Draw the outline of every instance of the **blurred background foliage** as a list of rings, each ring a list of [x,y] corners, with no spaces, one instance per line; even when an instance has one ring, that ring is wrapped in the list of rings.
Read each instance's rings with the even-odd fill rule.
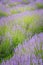
[[[3,17],[9,16],[8,15],[8,13],[1,11],[0,12],[0,18]]]
[[[20,2],[13,2],[11,0],[8,1],[8,0],[1,0],[0,2],[2,1],[2,3],[0,4],[0,9],[5,7],[6,12],[2,11],[4,9],[0,10],[0,20],[4,17],[5,18],[6,17],[7,18],[8,17],[8,19],[7,19],[4,21],[4,20],[2,20],[2,24],[4,22],[5,25],[4,26],[3,25],[2,26],[0,26],[0,61],[2,61],[4,59],[5,60],[8,59],[12,57],[15,51],[14,49],[17,47],[19,44],[22,44],[25,41],[25,38],[27,40],[27,37],[28,39],[34,35],[36,34],[39,34],[39,33],[43,32],[43,13],[40,15],[40,13],[38,14],[38,11],[37,14],[35,13],[35,14],[31,14],[32,11],[43,9],[43,3],[37,3],[37,2],[35,2],[36,0],[23,0],[22,1],[20,0]],[[28,11],[31,16],[27,15],[24,14],[25,16],[22,17],[18,19],[18,18],[15,17],[14,20],[13,20],[8,23],[8,25],[6,25],[6,23],[5,23],[7,21],[8,22],[9,19],[9,16],[16,15],[17,16],[19,14],[23,13]],[[41,49],[41,47],[40,47],[40,49],[37,48],[34,48],[35,52],[34,52],[36,56],[42,55],[41,57],[43,59],[43,50]],[[16,25],[18,24],[21,29],[21,30],[17,29]],[[16,30],[13,31],[12,29],[14,25]],[[20,17],[19,15],[18,17]],[[17,19],[16,21],[15,19]],[[25,52],[25,49],[24,52]],[[33,1],[35,1],[33,2]],[[36,3],[34,4],[34,3]],[[3,6],[5,6],[3,7]],[[15,23],[15,22],[17,22]],[[23,30],[23,32],[22,31]],[[32,5],[31,5],[32,4]],[[17,15],[16,15],[17,14]],[[37,15],[38,14],[38,15]],[[13,19],[13,18],[12,18]],[[40,46],[41,46],[41,45]]]

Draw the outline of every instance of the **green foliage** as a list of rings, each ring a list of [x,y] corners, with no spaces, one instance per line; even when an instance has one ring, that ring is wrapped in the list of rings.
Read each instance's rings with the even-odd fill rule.
[[[16,14],[20,12],[16,10],[11,10],[11,14]]]
[[[25,35],[19,30],[17,30],[13,32],[14,31],[10,32],[12,31],[8,29],[7,26],[0,26],[0,63],[1,61],[1,60],[5,59],[9,59],[13,54],[14,47],[15,49],[18,44],[23,42],[25,37]],[[11,36],[9,38],[9,35],[7,33],[9,32]],[[13,36],[12,37],[12,35],[13,35]]]
[[[43,9],[43,4],[41,3],[37,3],[36,5],[38,9]]]
[[[25,37],[25,36],[20,30],[16,30],[14,33],[14,34],[12,38],[12,42],[14,45],[15,48],[18,44],[20,44],[24,41]]]
[[[11,7],[15,6],[15,4],[9,4],[10,8]]]
[[[26,37],[27,35],[29,37],[30,35],[30,37],[37,33],[43,32],[43,21],[42,21],[40,16],[36,15],[32,15],[34,16],[27,16],[23,17],[23,20],[22,20],[24,23],[25,24],[21,26],[25,29],[26,33]]]
[[[12,7],[17,5],[21,3],[17,2],[13,2],[15,3],[10,3],[9,6]]]
[[[11,57],[13,53],[13,48],[14,48],[12,43],[9,37],[7,36],[9,35],[6,35],[8,31],[8,30],[7,26],[0,26],[0,63],[3,59],[7,59]]]
[[[43,26],[38,25],[40,26],[35,28],[34,27],[33,32],[34,34],[37,33],[43,32]]]
[[[0,17],[4,17],[9,15],[5,12],[0,11]]]
[[[23,0],[23,3],[27,4],[31,3],[27,1],[29,0]]]
[[[40,25],[40,21],[38,21],[36,22],[31,23],[29,27],[27,26],[28,27],[27,31],[29,34],[29,31],[32,35],[32,36],[37,33],[43,32],[43,25],[41,20],[41,24]]]
[[[39,48],[38,46],[38,42],[35,48],[34,49],[34,53],[37,58],[42,58],[43,60],[43,51],[42,47],[43,43],[42,42],[39,44]]]
[[[35,10],[35,7],[27,7],[26,10],[31,11]]]
[[[5,35],[5,34],[7,31],[7,27],[5,26],[0,26],[0,37],[1,35]]]
[[[35,24],[33,22],[38,19],[34,17],[36,16],[26,16],[22,18],[24,19],[22,20],[24,23],[25,24],[21,27],[25,28],[26,31],[29,30],[30,26],[31,25]]]
[[[33,16],[26,16],[23,18],[23,22],[26,24],[29,24],[34,21],[35,17]]]
[[[14,50],[12,43],[11,43],[9,38],[6,37],[5,39],[5,36],[0,45],[0,61],[4,59],[6,59],[10,58],[13,53],[13,48]]]
[[[15,14],[27,11],[31,11],[36,9],[33,7],[26,6],[22,6],[17,8],[11,10],[11,12],[10,10],[11,14]]]

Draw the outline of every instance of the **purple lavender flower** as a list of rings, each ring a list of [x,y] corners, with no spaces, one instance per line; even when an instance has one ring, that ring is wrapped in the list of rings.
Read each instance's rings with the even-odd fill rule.
[[[36,45],[37,44],[38,45],[39,44],[40,45],[40,42],[43,42],[43,33],[41,33],[34,36],[29,41],[25,41],[25,43],[21,45],[20,45],[15,49],[15,53],[14,56],[10,60],[3,61],[1,65],[7,65],[8,64],[8,65],[30,65],[33,64],[33,65],[38,65],[38,64],[43,65],[43,59],[39,57],[36,57],[36,55],[33,53],[34,51],[32,52],[32,50],[34,50],[34,48],[33,49],[31,48],[32,46],[30,45],[30,49],[32,49],[32,50],[30,50],[31,52],[28,52],[28,49],[29,49],[29,44],[31,44],[32,43]],[[25,53],[23,53],[23,46],[25,50]],[[28,48],[26,51],[26,47]],[[38,40],[40,40],[40,42]],[[33,38],[34,38],[34,41]],[[38,42],[36,43],[36,42]],[[35,46],[33,45],[33,46]],[[19,48],[19,47],[21,47]],[[32,40],[33,40],[33,41]],[[30,41],[31,41],[31,42]],[[24,46],[23,45],[24,45]],[[26,46],[25,46],[26,45]],[[25,47],[24,47],[25,46]],[[36,47],[37,48],[37,47]],[[32,52],[32,53],[31,53]]]

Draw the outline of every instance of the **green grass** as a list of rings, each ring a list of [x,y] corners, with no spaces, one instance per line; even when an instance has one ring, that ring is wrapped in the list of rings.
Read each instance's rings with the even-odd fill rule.
[[[0,17],[5,17],[9,15],[5,12],[1,11],[0,11]]]

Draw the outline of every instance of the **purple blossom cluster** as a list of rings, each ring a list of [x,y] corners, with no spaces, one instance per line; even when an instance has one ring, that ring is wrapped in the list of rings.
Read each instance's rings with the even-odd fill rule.
[[[38,49],[40,47],[41,41],[42,43],[42,51],[43,49],[43,33],[39,33],[41,34],[36,34],[29,40],[25,41],[22,45],[18,45],[18,46],[15,50],[14,48],[15,52],[14,55],[11,59],[4,61],[3,59],[3,63],[2,61],[1,65],[43,65],[43,58],[40,58],[40,56],[36,57],[36,54],[35,56],[34,51],[37,52],[33,49],[36,47],[37,49],[36,45],[37,43],[37,47],[39,45]]]

